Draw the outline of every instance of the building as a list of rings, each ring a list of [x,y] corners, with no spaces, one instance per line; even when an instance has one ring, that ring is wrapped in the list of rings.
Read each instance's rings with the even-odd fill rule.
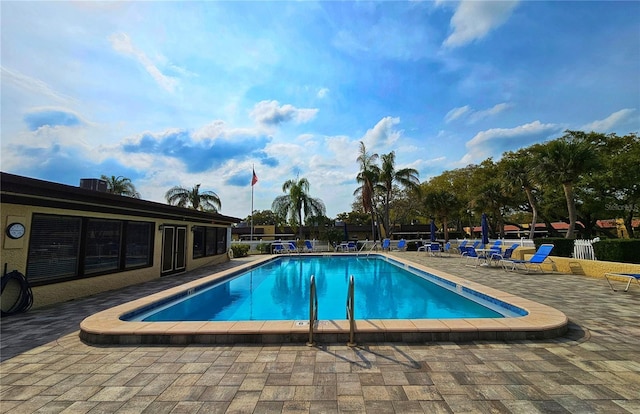
[[[209,212],[205,212],[111,194],[92,189],[76,187],[4,173],[0,173],[0,205],[1,225],[3,229],[2,262],[5,274],[15,270],[25,275],[33,291],[33,307],[39,307],[130,285],[228,260],[232,224],[238,223],[240,219]]]

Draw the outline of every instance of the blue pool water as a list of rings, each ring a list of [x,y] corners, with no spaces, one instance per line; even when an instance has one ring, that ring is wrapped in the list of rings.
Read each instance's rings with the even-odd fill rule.
[[[309,320],[310,275],[315,275],[318,298],[318,319],[345,319],[349,275],[353,275],[355,280],[355,319],[440,319],[463,318],[502,318],[505,314],[492,309],[489,302],[486,306],[430,281],[428,274],[401,267],[381,257],[345,256],[282,257],[245,272],[223,282],[199,289],[192,294],[182,296],[152,309],[146,309],[125,319],[143,321],[231,321],[254,320]]]

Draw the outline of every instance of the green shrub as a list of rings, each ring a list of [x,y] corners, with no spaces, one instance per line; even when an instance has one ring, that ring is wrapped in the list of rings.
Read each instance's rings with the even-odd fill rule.
[[[235,244],[231,246],[231,250],[233,251],[233,257],[243,257],[248,256],[248,252],[250,248],[251,247],[247,244]]]
[[[263,254],[268,253],[270,253],[270,243],[261,243],[256,247],[259,252]]]
[[[606,239],[593,244],[595,255],[597,260],[640,264],[640,240],[636,239]]]
[[[535,246],[537,250],[542,244],[552,244],[555,246],[551,252],[551,256],[566,257],[572,257],[574,249],[574,239],[559,238],[555,238],[549,237],[547,238],[538,238],[534,239]]]

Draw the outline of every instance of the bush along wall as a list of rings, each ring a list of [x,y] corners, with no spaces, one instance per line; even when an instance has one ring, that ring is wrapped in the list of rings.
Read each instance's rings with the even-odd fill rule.
[[[616,262],[640,264],[640,239],[607,239],[594,243],[593,245],[596,258],[600,261],[611,261]]]
[[[237,245],[232,245],[231,248],[233,252],[233,257],[243,257],[248,256],[248,252],[250,248],[251,247],[247,244],[235,244]]]

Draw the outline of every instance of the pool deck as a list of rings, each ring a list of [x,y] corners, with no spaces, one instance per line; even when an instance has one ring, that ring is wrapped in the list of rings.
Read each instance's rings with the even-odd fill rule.
[[[80,337],[87,343],[111,345],[120,344],[132,345],[141,344],[225,344],[248,343],[308,343],[310,338],[310,320],[273,321],[241,321],[219,322],[200,321],[180,322],[152,322],[123,320],[123,316],[163,300],[195,291],[200,286],[222,280],[242,269],[246,269],[273,259],[273,257],[263,256],[243,266],[219,272],[192,282],[127,303],[90,316],[81,323]],[[406,260],[401,256],[392,256],[385,253],[370,256],[383,259],[390,258],[402,265],[409,266],[436,276],[451,283],[457,291],[470,290],[525,310],[527,315],[510,318],[404,319],[355,319],[355,340],[366,343],[377,342],[407,342],[547,339],[562,335],[567,332],[568,319],[561,311],[445,272]],[[321,320],[313,323],[312,343],[350,342],[350,324],[346,318],[338,320]],[[338,252],[338,256],[346,255]]]
[[[24,413],[41,412],[90,413],[106,412],[297,413],[342,412],[371,413],[474,412],[535,413],[640,413],[640,290],[633,285],[628,292],[612,292],[604,279],[575,275],[506,273],[499,269],[469,268],[457,257],[431,257],[424,253],[402,252],[393,255],[560,310],[570,318],[569,331],[561,337],[538,340],[515,340],[441,341],[418,343],[363,343],[353,349],[342,343],[321,344],[312,348],[299,344],[172,345],[89,345],[79,340],[78,327],[84,317],[248,261],[242,258],[210,269],[203,269],[6,318],[1,320],[0,412]]]

